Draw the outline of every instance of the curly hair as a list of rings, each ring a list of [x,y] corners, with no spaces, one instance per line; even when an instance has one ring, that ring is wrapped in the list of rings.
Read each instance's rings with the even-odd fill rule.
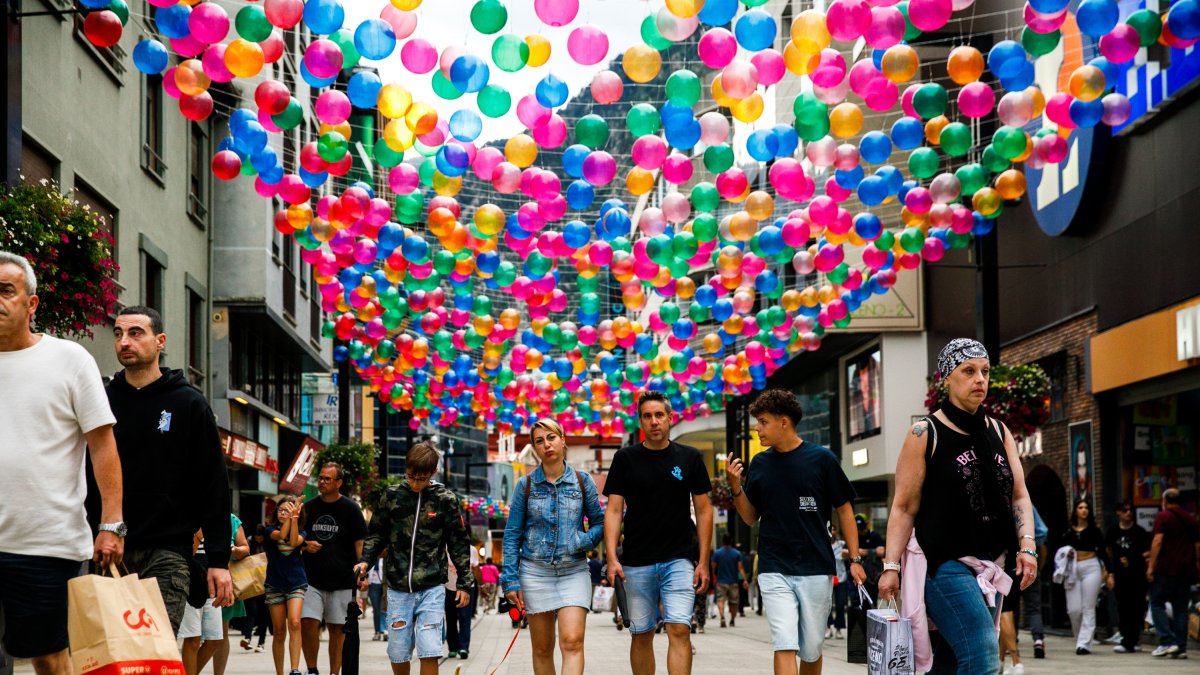
[[[749,407],[750,416],[756,417],[762,414],[769,414],[788,417],[791,421],[794,428],[803,418],[803,410],[795,395],[787,390],[775,388],[764,390]]]

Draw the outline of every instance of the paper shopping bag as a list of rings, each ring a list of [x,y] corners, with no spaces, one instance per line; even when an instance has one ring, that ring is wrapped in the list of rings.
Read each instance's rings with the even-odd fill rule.
[[[914,675],[914,659],[911,623],[909,619],[901,617],[896,609],[872,609],[867,611],[868,675]]]
[[[242,559],[230,562],[228,568],[232,581],[235,600],[246,600],[264,594],[267,563],[266,553],[259,553]]]
[[[610,611],[614,592],[613,587],[601,586],[596,586],[593,591],[592,608],[595,611]]]
[[[866,625],[866,612],[868,607],[872,605],[870,595],[862,586],[858,584],[856,597],[852,597],[849,605],[846,610],[847,630],[846,636],[847,650],[847,662],[855,664],[868,664],[868,655]]]
[[[118,576],[115,565],[112,569],[113,576],[88,575],[69,580],[68,630],[74,669],[78,675],[126,675],[131,674],[184,675],[181,657],[157,582],[153,579],[139,579],[137,575]]]

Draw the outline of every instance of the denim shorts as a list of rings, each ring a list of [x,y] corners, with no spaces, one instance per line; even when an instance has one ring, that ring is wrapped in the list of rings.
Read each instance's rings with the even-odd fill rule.
[[[445,586],[439,585],[419,591],[406,593],[388,589],[387,620],[388,639],[387,652],[391,663],[406,663],[411,661],[415,644],[417,659],[436,658],[443,656],[442,635],[445,618]]]
[[[664,623],[691,625],[696,592],[693,587],[694,565],[686,559],[676,559],[652,565],[623,568],[630,615],[627,619],[631,635],[653,631],[657,625],[658,605],[661,599],[663,607],[663,619]]]
[[[555,611],[564,607],[574,606],[590,609],[592,590],[589,570],[586,561],[579,561],[556,564],[523,559],[519,563],[519,577],[526,611],[531,614]]]
[[[47,557],[7,553],[0,553],[0,606],[4,614],[6,632],[3,638],[6,651],[12,656],[22,658],[38,657],[56,653],[68,648],[68,581],[78,576],[83,568],[83,562]]]
[[[758,577],[762,605],[767,617],[774,651],[796,651],[803,662],[815,662],[821,658],[823,640],[832,603],[832,577],[827,575],[794,576],[777,573],[761,573]]]
[[[189,605],[185,609],[180,628],[177,635],[178,638],[200,638],[205,641],[220,640],[224,637],[221,610],[213,606],[214,598],[209,598],[202,609],[198,609]]]

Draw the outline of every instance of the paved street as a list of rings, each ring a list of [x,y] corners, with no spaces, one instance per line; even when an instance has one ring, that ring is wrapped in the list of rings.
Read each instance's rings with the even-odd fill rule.
[[[1033,661],[1027,634],[1022,634],[1022,644],[1027,674],[1084,675],[1143,673],[1151,674],[1196,673],[1200,668],[1200,653],[1185,661],[1152,659],[1147,652],[1133,655],[1114,654],[1108,645],[1097,645],[1094,655],[1083,657],[1074,655],[1073,641],[1059,637],[1048,638],[1048,659]],[[772,658],[766,619],[752,614],[738,620],[736,628],[719,629],[714,620],[706,634],[692,636],[697,650],[693,671],[698,675],[758,674],[771,672]],[[507,616],[488,615],[476,619],[469,660],[445,660],[441,670],[444,674],[487,675],[499,663],[513,636]],[[628,659],[629,633],[616,631],[608,614],[590,614],[586,640],[587,672],[604,674],[629,672]],[[273,671],[269,651],[259,654],[242,651],[237,643],[238,637],[233,637],[227,675],[265,675]],[[370,641],[369,614],[362,626],[361,675],[386,675],[390,673],[385,644]],[[826,643],[824,672],[829,675],[865,675],[866,666],[846,664],[845,641],[831,640]],[[508,660],[496,671],[497,675],[525,675],[532,672],[530,644],[523,630]],[[656,637],[657,672],[665,673],[666,634]],[[16,674],[29,674],[33,671],[26,662],[17,665]],[[321,671],[328,672],[323,646]]]

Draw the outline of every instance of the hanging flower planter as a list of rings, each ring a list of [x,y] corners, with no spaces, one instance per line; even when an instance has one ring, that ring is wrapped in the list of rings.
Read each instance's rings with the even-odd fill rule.
[[[988,393],[982,405],[987,414],[1003,422],[1018,441],[1036,432],[1050,418],[1050,400],[1051,382],[1043,369],[1034,363],[1014,366],[992,365]],[[947,389],[941,375],[936,373],[928,379],[929,386],[925,405],[931,414],[941,408],[948,399]]]

